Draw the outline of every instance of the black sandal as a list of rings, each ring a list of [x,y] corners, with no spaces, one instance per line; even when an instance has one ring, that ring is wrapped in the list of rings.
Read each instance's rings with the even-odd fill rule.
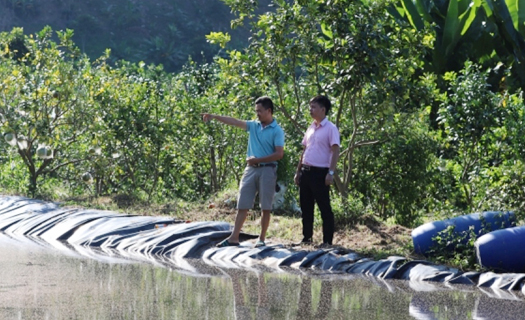
[[[239,243],[231,243],[227,240],[223,240],[223,241],[217,244],[216,247],[220,248],[232,246],[239,246]]]

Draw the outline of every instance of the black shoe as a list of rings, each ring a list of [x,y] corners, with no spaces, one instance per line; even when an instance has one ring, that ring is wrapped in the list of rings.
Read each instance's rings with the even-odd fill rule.
[[[317,246],[316,247],[316,248],[323,249],[331,248],[333,246],[330,244],[325,242]]]
[[[313,244],[311,237],[310,239],[303,238],[303,239],[300,243],[296,243],[292,245],[294,246],[308,246]]]
[[[310,238],[306,239],[308,238],[303,238],[303,239],[300,243],[300,245],[312,245],[313,243],[312,239]]]

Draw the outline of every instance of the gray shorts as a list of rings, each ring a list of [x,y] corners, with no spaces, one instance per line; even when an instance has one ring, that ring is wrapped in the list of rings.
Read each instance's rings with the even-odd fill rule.
[[[254,204],[256,194],[258,193],[260,206],[262,210],[271,210],[275,189],[277,177],[277,167],[255,167],[247,166],[244,171],[239,188],[239,194],[237,204],[237,209],[252,209]]]

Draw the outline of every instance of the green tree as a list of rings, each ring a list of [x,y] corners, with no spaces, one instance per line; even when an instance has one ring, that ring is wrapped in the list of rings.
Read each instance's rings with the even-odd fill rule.
[[[421,99],[419,84],[410,81],[420,67],[415,57],[426,50],[422,40],[423,36],[393,23],[385,15],[387,7],[384,2],[364,1],[338,1],[328,5],[313,1],[274,1],[276,10],[257,17],[252,14],[254,7],[245,2],[236,1],[232,6],[243,17],[250,19],[252,38],[246,60],[251,62],[252,69],[247,72],[267,81],[261,81],[261,86],[277,92],[281,111],[292,126],[285,129],[292,130],[294,136],[301,136],[310,120],[306,114],[304,107],[313,95],[326,94],[333,99],[334,107],[332,119],[342,132],[342,170],[336,181],[338,190],[343,198],[347,197],[349,190],[353,185],[353,174],[355,170],[355,154],[358,149],[387,141],[388,137],[382,128],[393,125],[392,116],[397,113],[415,109],[415,96]]]
[[[500,98],[492,92],[490,87],[487,83],[488,74],[472,63],[467,61],[464,69],[458,74],[454,73],[446,73],[445,78],[450,82],[450,93],[442,104],[439,120],[443,127],[444,149],[443,161],[453,159],[447,168],[453,172],[458,187],[462,192],[462,197],[456,205],[464,204],[468,210],[474,209],[474,196],[477,192],[476,188],[475,177],[479,176],[482,170],[497,164],[500,160],[498,155],[499,151],[495,146],[501,144],[500,138],[495,134],[495,130],[504,126],[505,119],[509,116],[508,110],[501,105]]]
[[[1,125],[8,141],[15,147],[29,173],[29,193],[35,195],[39,178],[47,174],[52,175],[59,169],[70,164],[81,162],[87,160],[82,154],[78,153],[77,144],[81,136],[90,130],[92,123],[91,112],[93,105],[89,90],[91,86],[89,82],[91,70],[89,60],[78,54],[78,50],[71,41],[73,31],[57,32],[60,43],[51,42],[51,29],[46,27],[34,37],[22,37],[21,29],[14,29],[10,34],[2,33],[2,39],[18,39],[18,44],[22,38],[27,53],[21,56],[10,48],[9,43],[2,41],[4,54],[1,60],[0,73],[3,80],[0,86],[0,105]]]
[[[443,77],[446,72],[452,71],[457,72],[462,69],[465,62],[471,60],[492,70],[487,80],[492,86],[491,90],[498,91],[503,85],[513,92],[518,88],[525,89],[525,54],[525,28],[523,27],[525,6],[518,1],[466,0],[433,1],[421,0],[402,0],[394,3],[393,8],[389,12],[403,24],[407,22],[416,30],[423,31],[431,25],[434,32],[433,49],[425,59],[425,70],[436,74],[439,89],[444,92],[447,90],[447,84]],[[437,122],[439,102],[432,105],[430,116],[430,123],[437,129]],[[505,69],[511,70],[509,74]]]

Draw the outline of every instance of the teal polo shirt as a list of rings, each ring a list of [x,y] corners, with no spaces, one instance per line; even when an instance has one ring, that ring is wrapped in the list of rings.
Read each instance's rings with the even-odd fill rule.
[[[270,124],[263,128],[261,123],[258,121],[247,121],[246,131],[249,133],[249,137],[247,151],[247,157],[254,157],[258,158],[267,156],[275,152],[275,147],[284,147],[284,132],[280,126],[279,126],[274,118]]]

